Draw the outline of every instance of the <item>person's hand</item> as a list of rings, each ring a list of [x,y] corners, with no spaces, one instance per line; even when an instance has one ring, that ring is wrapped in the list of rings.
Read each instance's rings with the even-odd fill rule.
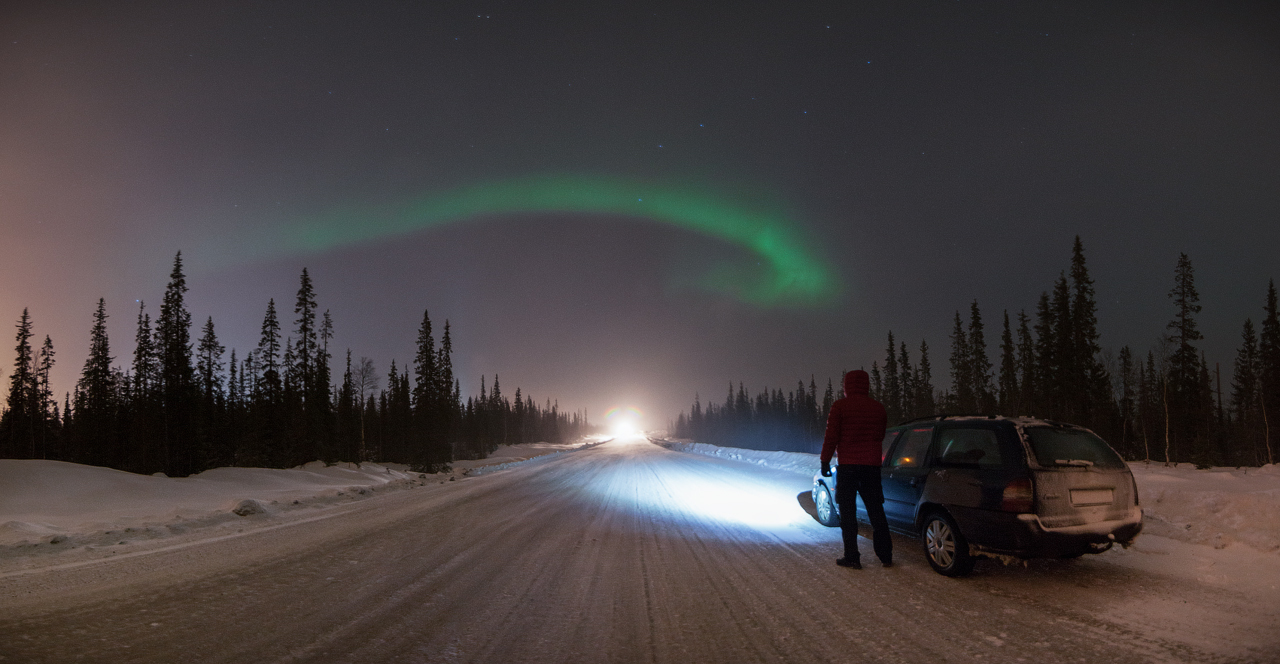
[[[830,462],[822,462],[821,472],[822,476],[826,477],[830,477],[832,475],[830,466]]]

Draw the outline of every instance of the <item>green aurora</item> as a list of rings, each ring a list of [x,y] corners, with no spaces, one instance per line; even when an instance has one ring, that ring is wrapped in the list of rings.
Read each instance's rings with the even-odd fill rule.
[[[610,178],[559,175],[524,178],[480,184],[422,197],[397,205],[342,208],[280,228],[259,250],[283,249],[287,253],[313,253],[483,217],[508,214],[560,212],[631,217],[650,220],[689,230],[746,248],[758,256],[763,269],[724,265],[714,266],[696,281],[699,287],[730,295],[757,306],[813,306],[831,302],[838,293],[837,281],[829,265],[807,246],[797,224],[781,214],[755,206],[736,204],[707,193],[688,188]]]

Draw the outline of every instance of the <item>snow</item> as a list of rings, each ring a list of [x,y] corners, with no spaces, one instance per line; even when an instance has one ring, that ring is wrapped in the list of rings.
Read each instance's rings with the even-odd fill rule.
[[[295,469],[218,468],[185,478],[139,475],[117,470],[57,461],[0,459],[0,544],[18,544],[58,534],[72,535],[128,529],[143,531],[150,526],[243,512],[242,516],[267,513],[275,506],[332,497],[408,481],[415,476],[402,466],[309,463]]]
[[[1213,468],[1200,470],[1189,464],[1168,466],[1158,463],[1133,462],[1129,464],[1138,486],[1140,501],[1145,511],[1144,528],[1146,532],[1196,544],[1208,545],[1220,549],[1239,543],[1265,553],[1280,554],[1280,466],[1272,464],[1257,468]]]
[[[839,531],[816,523],[807,494],[818,461],[812,456],[667,443],[666,450],[639,439],[621,439],[577,451],[546,445],[506,448],[487,461],[457,463],[452,473],[425,476],[380,466],[403,480],[356,476],[377,469],[314,465],[293,470],[227,469],[219,492],[207,478],[147,478],[101,469],[35,464],[18,476],[0,467],[0,521],[18,521],[25,544],[0,545],[0,635],[0,657],[7,661],[637,661],[845,661],[856,651],[868,661],[1128,662],[1275,661],[1280,648],[1280,555],[1245,544],[1247,528],[1235,526],[1225,547],[1144,533],[1134,547],[1071,560],[1036,560],[1009,566],[986,560],[966,579],[945,578],[932,572],[917,541],[895,535],[895,566],[852,572],[832,564],[843,548]],[[1273,496],[1274,472],[1143,467],[1144,505],[1164,480],[1171,495],[1160,500],[1162,518],[1202,528],[1195,510]],[[194,486],[213,494],[184,502],[187,518],[169,519],[177,498]],[[231,511],[241,506],[266,512],[239,517]],[[188,532],[167,534],[175,522]]]
[[[820,466],[817,454],[777,451],[763,451],[726,447],[681,440],[652,439],[655,443],[672,450],[741,461],[769,468],[795,472],[812,476]]]
[[[247,517],[276,516],[286,512],[357,500],[379,491],[401,489],[421,482],[429,476],[411,472],[403,464],[345,463],[330,465],[317,461],[292,469],[216,468],[185,478],[139,475],[118,470],[57,461],[0,459],[0,547],[25,549],[39,543],[76,545],[117,540],[123,531],[131,538],[155,539],[206,526],[224,525]],[[580,447],[576,444],[535,443],[500,447],[490,458],[455,462],[450,478],[519,465],[526,461]]]
[[[497,450],[484,459],[454,461],[451,467],[465,476],[475,476],[523,465],[535,459],[544,461],[570,451],[589,448],[612,439],[602,436],[586,436],[580,442],[568,443],[552,443],[542,442],[500,446]]]

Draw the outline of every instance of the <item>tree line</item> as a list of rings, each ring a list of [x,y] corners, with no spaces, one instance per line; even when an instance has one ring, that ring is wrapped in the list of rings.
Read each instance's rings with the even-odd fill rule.
[[[100,298],[93,315],[88,356],[76,385],[59,403],[49,384],[56,353],[48,335],[35,351],[32,319],[25,308],[17,323],[16,354],[0,424],[0,457],[65,460],[138,472],[185,476],[218,466],[293,467],[310,461],[403,463],[418,471],[436,472],[456,459],[482,458],[503,444],[570,440],[590,430],[585,412],[566,413],[549,401],[541,406],[517,388],[512,399],[503,394],[496,373],[490,389],[482,376],[480,396],[463,397],[452,367],[452,331],[446,319],[438,344],[428,312],[424,311],[412,365],[389,364],[384,389],[372,360],[345,352],[345,366],[338,382],[331,375],[333,324],[329,311],[320,312],[310,275],[303,269],[296,297],[292,332],[286,335],[273,298],[267,302],[259,344],[239,358],[233,348],[227,361],[211,316],[191,340],[192,317],[185,304],[186,280],[179,251],[155,320],[140,302],[131,366],[113,366],[105,301]]]
[[[1128,459],[1218,465],[1259,465],[1275,462],[1274,424],[1280,411],[1280,324],[1274,280],[1268,284],[1259,331],[1250,318],[1245,320],[1230,382],[1230,396],[1225,396],[1219,367],[1210,364],[1197,343],[1203,340],[1196,317],[1202,311],[1190,257],[1180,253],[1169,295],[1172,315],[1157,343],[1143,355],[1126,345],[1114,355],[1100,346],[1095,288],[1087,266],[1082,242],[1076,237],[1069,266],[1039,298],[1033,313],[1003,311],[996,364],[992,362],[979,302],[971,301],[966,321],[956,310],[950,336],[949,387],[933,387],[927,342],[921,341],[918,363],[913,364],[906,344],[889,332],[884,358],[871,363],[871,394],[885,405],[891,423],[944,413],[1021,415],[1083,425],[1100,434]],[[689,415],[682,413],[673,426],[677,436],[758,449],[812,449],[818,446],[830,398],[821,407],[791,404],[806,392],[802,389],[785,397],[767,389],[751,401],[741,386],[722,406],[710,405],[704,411],[696,399]]]
[[[829,378],[820,400],[816,379],[812,376],[807,388],[802,380],[797,381],[797,389],[784,393],[782,389],[765,389],[752,398],[740,382],[736,388],[730,383],[724,404],[708,402],[704,408],[697,394],[688,415],[680,413],[672,427],[675,436],[713,444],[752,449],[812,452],[820,445],[827,415],[837,395]]]

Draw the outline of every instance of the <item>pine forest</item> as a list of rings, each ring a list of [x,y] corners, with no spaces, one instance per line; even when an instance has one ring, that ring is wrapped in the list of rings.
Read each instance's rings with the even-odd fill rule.
[[[278,311],[274,299],[267,301],[259,345],[240,355],[219,343],[212,317],[201,323],[193,343],[193,319],[185,304],[186,279],[178,253],[156,318],[140,305],[131,366],[113,366],[105,302],[100,299],[92,317],[89,353],[75,388],[58,399],[49,385],[55,354],[51,338],[37,339],[30,313],[24,309],[17,323],[16,353],[0,423],[0,457],[62,460],[115,468],[131,472],[182,477],[220,466],[291,468],[310,461],[403,463],[423,472],[443,471],[453,460],[483,458],[502,444],[569,441],[590,430],[585,412],[563,413],[555,403],[540,405],[518,388],[510,399],[503,392],[496,374],[477,396],[464,398],[452,367],[452,332],[446,320],[437,338],[429,314],[424,310],[412,363],[399,366],[392,360],[383,380],[369,358],[340,355],[341,376],[331,376],[334,320],[319,307],[310,276],[303,269],[290,325],[288,311]]]

